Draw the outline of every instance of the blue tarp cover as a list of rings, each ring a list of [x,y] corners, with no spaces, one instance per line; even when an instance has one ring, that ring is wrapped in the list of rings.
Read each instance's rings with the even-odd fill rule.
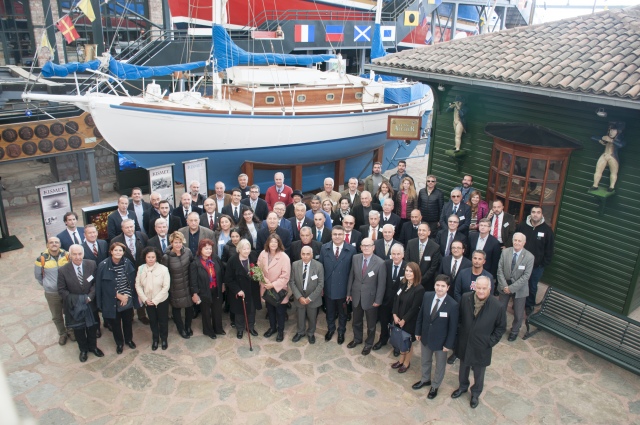
[[[42,68],[42,74],[45,78],[56,77],[65,77],[72,73],[79,72],[83,72],[88,69],[97,70],[100,66],[100,60],[96,59],[85,63],[81,63],[75,62],[59,65],[52,62],[47,62]]]
[[[231,39],[224,27],[214,24],[213,27],[213,34],[214,56],[217,62],[217,71],[221,71],[233,66],[240,65],[290,65],[307,66],[312,64],[326,61],[335,57],[335,55],[326,54],[308,55],[279,54],[269,53],[250,53],[238,47]]]
[[[427,84],[417,83],[407,87],[391,88],[385,88],[384,93],[384,102],[388,104],[402,104],[421,99],[431,90]]]
[[[381,35],[381,26],[378,22],[374,26],[374,30],[372,40],[371,50],[370,54],[371,60],[382,57],[386,56],[387,52],[385,50],[383,46]]]
[[[184,64],[163,66],[140,66],[124,63],[111,58],[109,64],[109,70],[111,74],[120,79],[138,79],[169,75],[176,71],[187,71],[204,67],[207,63],[203,61]],[[89,62],[83,63],[74,62],[60,65],[48,62],[42,67],[42,74],[45,78],[54,77],[64,77],[75,72],[83,72],[89,69],[94,70],[98,70],[100,66],[100,60],[96,59]]]

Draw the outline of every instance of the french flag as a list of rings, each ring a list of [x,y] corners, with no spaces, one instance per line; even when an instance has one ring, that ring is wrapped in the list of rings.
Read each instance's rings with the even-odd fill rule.
[[[330,42],[344,42],[343,25],[326,25],[326,36],[325,41]]]
[[[295,31],[294,42],[314,42],[314,25],[295,25]]]

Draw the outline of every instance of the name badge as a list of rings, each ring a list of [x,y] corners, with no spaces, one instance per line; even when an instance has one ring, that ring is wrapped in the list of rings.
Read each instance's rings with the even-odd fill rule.
[[[424,261],[431,261],[431,257],[429,256],[424,256]]]
[[[250,191],[246,191],[245,194],[247,196],[251,195],[250,194]]]
[[[447,314],[447,312],[439,312],[439,317],[448,317]]]
[[[203,205],[197,205],[198,208],[203,209]]]
[[[460,216],[459,219],[460,221],[465,219],[465,216]]]
[[[356,245],[356,244],[354,241],[351,245],[355,247]]]
[[[525,270],[525,266],[524,265],[520,265],[519,267],[518,265],[518,270]]]
[[[91,282],[94,278],[93,276],[89,276],[87,279],[87,282]]]
[[[503,226],[505,228],[509,227],[509,223],[504,223]]]
[[[311,275],[311,280],[317,280],[318,276],[317,275],[313,275],[312,277]]]
[[[372,277],[376,274],[372,271],[370,271],[368,274],[369,277]]]
[[[285,193],[281,193],[280,196],[284,198],[288,197],[287,196]]]
[[[400,289],[397,291],[397,295],[400,295],[402,291],[402,289]]]
[[[404,279],[404,274],[403,276],[399,276],[398,279],[400,280]]]
[[[538,237],[543,237],[545,236],[544,232],[538,232]]]
[[[315,259],[319,259],[320,255],[316,255],[315,258]]]

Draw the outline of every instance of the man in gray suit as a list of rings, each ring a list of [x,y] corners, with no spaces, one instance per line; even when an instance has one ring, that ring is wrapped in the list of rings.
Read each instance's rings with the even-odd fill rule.
[[[296,261],[292,264],[292,268],[290,276],[289,286],[294,296],[294,303],[297,309],[298,315],[298,323],[297,332],[291,341],[297,342],[306,334],[310,344],[315,344],[315,339],[316,321],[318,309],[322,304],[322,294],[324,286],[324,272],[323,265],[318,261],[313,259],[313,249],[309,246],[304,246],[301,250],[301,260]],[[308,317],[309,325],[305,333],[305,322]]]
[[[512,242],[512,247],[505,248],[502,252],[498,267],[497,278],[498,283],[497,287],[500,294],[499,299],[505,311],[511,297],[513,299],[514,319],[508,341],[512,342],[516,340],[524,318],[526,299],[529,293],[529,289],[528,282],[533,270],[534,260],[534,255],[525,249],[526,238],[523,233],[518,232],[513,235]]]
[[[348,283],[346,301],[353,301],[353,324],[354,340],[348,344],[347,348],[353,348],[362,343],[363,337],[363,319],[366,314],[367,326],[367,335],[362,353],[364,356],[369,354],[374,343],[378,307],[382,304],[386,287],[386,269],[384,260],[374,255],[374,243],[372,239],[364,238],[361,244],[362,253],[353,256]]]
[[[210,239],[215,242],[215,237],[214,232],[207,228],[200,225],[200,214],[196,212],[191,212],[187,218],[187,226],[178,230],[185,236],[187,242],[187,246],[195,257],[200,239]]]

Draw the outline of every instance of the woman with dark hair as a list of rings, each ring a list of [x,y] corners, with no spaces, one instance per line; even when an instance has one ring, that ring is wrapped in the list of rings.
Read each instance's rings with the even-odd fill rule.
[[[242,238],[240,231],[238,228],[235,227],[230,230],[230,239],[223,248],[223,251],[221,259],[224,266],[232,256],[237,254],[237,245]]]
[[[471,210],[471,223],[469,227],[470,231],[477,231],[479,221],[486,217],[489,212],[489,207],[487,202],[481,199],[481,191],[475,190],[469,195],[469,199],[466,204],[469,205]]]
[[[170,276],[168,268],[158,262],[159,253],[155,248],[150,246],[143,249],[142,253],[142,257],[146,262],[139,267],[137,274],[135,286],[137,295],[140,299],[141,303],[145,305],[152,333],[152,350],[154,351],[158,349],[159,338],[162,342],[162,350],[168,349],[168,295],[170,283]]]
[[[261,296],[267,289],[272,289],[278,292],[283,289],[287,289],[291,271],[291,264],[289,256],[285,253],[285,249],[281,239],[277,234],[273,233],[267,237],[264,245],[264,249],[260,254],[258,258],[258,264],[263,272],[264,280],[261,284]],[[287,304],[289,298],[287,295],[277,307],[266,302],[270,327],[265,333],[263,337],[268,338],[277,332],[276,342],[283,341],[284,324]]]
[[[411,335],[411,345],[415,340],[415,330],[417,317],[425,291],[424,287],[420,284],[421,278],[421,273],[419,265],[414,262],[409,262],[406,266],[403,279],[401,279],[401,287],[394,300],[393,309],[393,318],[395,326],[399,327],[404,331]],[[412,355],[412,346],[410,345],[408,351],[401,352],[399,360],[390,366],[400,373],[404,373],[409,369]]]
[[[372,202],[377,203],[383,205],[385,200],[388,199],[394,200],[394,191],[390,183],[386,181],[383,181],[378,188],[373,198]]]
[[[217,231],[216,229],[215,234],[215,238],[214,240],[217,244],[217,252],[216,254],[218,258],[222,257],[223,248],[230,239],[230,231],[234,223],[233,219],[229,215],[225,214],[221,214],[219,219]]]
[[[251,243],[252,249],[256,250],[255,249],[257,241],[257,234],[262,226],[260,220],[256,217],[251,208],[243,210],[243,218],[238,225],[241,237],[248,240]]]
[[[343,196],[338,203],[337,209],[332,213],[331,217],[333,226],[342,225],[342,221],[346,215],[350,214],[351,209],[350,204],[349,198]]]
[[[136,348],[133,338],[132,331],[133,314],[134,308],[140,308],[138,297],[135,291],[136,270],[132,262],[124,257],[125,245],[116,241],[109,247],[109,257],[102,261],[98,267],[96,274],[96,298],[97,306],[102,312],[103,318],[107,320],[111,327],[116,345],[116,354],[121,354],[125,343],[132,349]]]
[[[395,213],[401,218],[403,223],[404,223],[410,220],[411,211],[417,208],[417,199],[418,197],[414,187],[413,179],[409,177],[404,177],[400,184],[400,189],[396,195],[395,200]]]
[[[259,284],[250,277],[250,269],[256,258],[255,254],[251,249],[251,245],[248,240],[242,239],[237,246],[237,254],[231,257],[227,264],[224,281],[229,289],[230,308],[231,312],[235,314],[235,320],[238,340],[244,337],[245,322],[244,309],[246,308],[247,315],[248,329],[252,336],[259,336],[254,327],[255,323],[256,310],[260,310],[262,308],[260,296],[260,291]],[[246,305],[243,309],[243,303]]]
[[[203,239],[199,241],[196,255],[190,266],[190,284],[193,303],[200,305],[201,309],[203,326],[203,334],[208,336],[212,339],[216,339],[218,335],[225,335],[226,333],[222,327],[222,301],[224,269],[222,263],[216,253],[214,240],[209,239]]]
[[[179,231],[175,231],[169,237],[170,249],[163,255],[162,264],[168,268],[171,278],[171,284],[169,290],[173,320],[181,337],[187,339],[193,334],[191,327],[194,314],[193,305],[191,298],[189,273],[193,256],[189,248],[185,247],[186,239],[184,235]],[[184,309],[184,323],[182,319],[182,309]]]

